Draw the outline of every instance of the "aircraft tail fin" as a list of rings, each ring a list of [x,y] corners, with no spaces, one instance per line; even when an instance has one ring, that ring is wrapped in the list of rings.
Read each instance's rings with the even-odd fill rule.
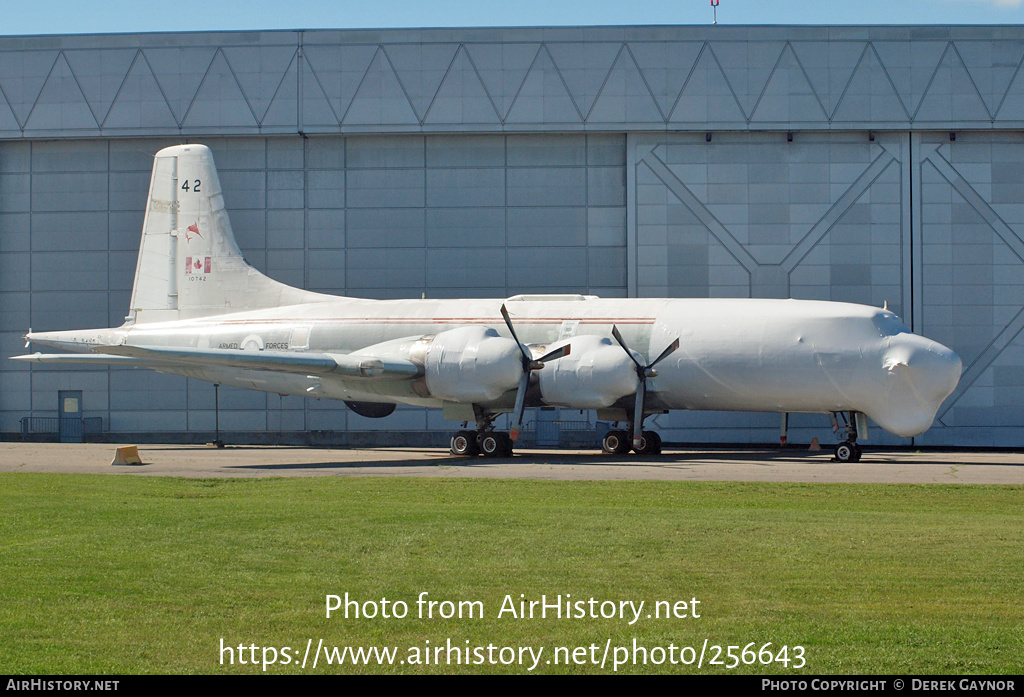
[[[211,151],[205,145],[191,144],[166,148],[156,153],[128,320],[137,323],[192,318],[326,300],[332,297],[288,286],[265,276],[246,262],[237,246],[226,209]]]

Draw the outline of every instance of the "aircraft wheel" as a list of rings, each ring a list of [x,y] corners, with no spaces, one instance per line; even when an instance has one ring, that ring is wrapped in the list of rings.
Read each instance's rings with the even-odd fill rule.
[[[660,437],[656,432],[650,431],[643,431],[641,435],[641,440],[640,449],[633,448],[638,455],[651,455],[660,454],[661,450],[661,441]]]
[[[854,443],[855,454],[854,457],[853,462],[859,462],[863,453],[862,447],[858,444]]]
[[[607,433],[602,441],[602,451],[607,454],[623,454],[629,451],[630,448],[628,435],[624,431],[612,430]]]
[[[450,451],[452,455],[463,457],[471,457],[476,456],[479,452],[476,433],[471,431],[459,431],[452,437]]]
[[[646,449],[647,445],[647,441],[645,437],[641,435],[640,444],[639,448],[634,447],[632,448],[636,454],[645,454]]]
[[[614,454],[620,442],[618,431],[610,431],[602,438],[602,452],[606,454]]]
[[[857,445],[848,441],[844,441],[836,446],[835,451],[835,457],[836,461],[846,463],[851,462],[855,462],[859,459],[858,454],[859,449]]]
[[[662,450],[662,441],[659,434],[653,431],[645,431],[641,434],[646,441],[646,445],[645,454],[660,454]]]
[[[501,432],[496,434],[499,438],[501,444],[500,455],[502,457],[511,457],[513,454],[513,442],[508,434]]]
[[[618,431],[619,437],[619,444],[616,450],[616,454],[626,454],[630,452],[631,448],[631,433],[626,431]]]
[[[495,433],[486,433],[480,439],[480,450],[484,457],[498,457],[502,455],[503,451],[503,445],[499,434]]]

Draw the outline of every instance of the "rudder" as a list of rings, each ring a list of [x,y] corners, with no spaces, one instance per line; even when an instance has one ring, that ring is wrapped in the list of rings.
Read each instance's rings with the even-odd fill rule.
[[[156,153],[128,321],[138,323],[182,319],[326,300],[333,297],[293,288],[268,278],[246,262],[235,241],[211,151],[205,145],[191,144],[166,148]]]

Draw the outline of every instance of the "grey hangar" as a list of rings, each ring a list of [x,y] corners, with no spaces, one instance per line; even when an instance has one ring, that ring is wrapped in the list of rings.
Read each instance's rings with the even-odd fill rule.
[[[914,330],[954,348],[964,361],[964,377],[918,445],[1017,447],[1024,438],[1024,27],[681,27],[635,27],[309,31],[0,37],[0,348],[4,357],[22,353],[24,331],[118,325],[128,307],[153,153],[167,145],[197,141],[213,148],[238,241],[248,260],[275,279],[311,290],[368,298],[505,297],[521,293],[584,293],[610,297],[790,297],[888,305]],[[105,433],[195,438],[215,428],[213,387],[175,376],[117,368],[31,367],[4,360],[0,362],[0,433],[14,437],[27,416],[56,416],[60,390],[81,390],[84,417],[101,418]],[[406,407],[381,420],[363,418],[338,403],[221,389],[219,427],[248,439],[287,442],[302,433],[329,432],[379,444],[446,438],[452,427],[434,412]],[[770,414],[675,412],[648,420],[668,442],[777,442],[780,419]],[[793,415],[789,440],[829,437],[827,417]],[[594,421],[594,414],[535,412],[536,427]],[[910,443],[875,428],[870,443]]]

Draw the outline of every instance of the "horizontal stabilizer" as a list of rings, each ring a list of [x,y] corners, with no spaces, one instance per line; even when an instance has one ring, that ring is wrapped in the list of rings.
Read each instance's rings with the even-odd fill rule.
[[[422,368],[411,362],[393,358],[383,359],[371,356],[325,353],[304,353],[273,351],[252,351],[232,349],[206,349],[147,347],[119,345],[96,347],[96,351],[116,357],[124,357],[158,361],[169,364],[186,366],[205,365],[312,375],[339,374],[349,377],[387,379],[412,379],[422,374]]]

